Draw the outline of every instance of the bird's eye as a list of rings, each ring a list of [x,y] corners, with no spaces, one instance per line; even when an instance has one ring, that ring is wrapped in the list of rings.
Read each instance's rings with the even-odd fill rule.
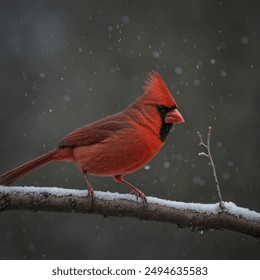
[[[164,109],[164,106],[162,105],[158,105],[157,107],[160,111]]]

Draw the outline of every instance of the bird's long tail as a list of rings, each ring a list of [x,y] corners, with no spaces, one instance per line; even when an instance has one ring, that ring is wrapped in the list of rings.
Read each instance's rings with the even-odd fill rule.
[[[42,166],[57,159],[57,155],[58,149],[55,149],[42,155],[11,170],[1,175],[0,180],[0,185],[9,185],[23,177],[29,173]]]

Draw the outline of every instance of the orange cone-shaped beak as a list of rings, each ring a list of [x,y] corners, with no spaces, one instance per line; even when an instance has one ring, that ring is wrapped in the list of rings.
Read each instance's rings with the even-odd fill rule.
[[[171,111],[166,114],[165,121],[167,123],[173,123],[171,124],[178,123],[182,123],[186,121],[184,119],[178,110],[176,109],[175,109]]]

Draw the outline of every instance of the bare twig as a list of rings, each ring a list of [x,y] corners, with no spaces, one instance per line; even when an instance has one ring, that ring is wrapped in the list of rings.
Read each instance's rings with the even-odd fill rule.
[[[209,158],[211,167],[212,167],[214,180],[216,185],[217,190],[220,201],[219,204],[222,210],[224,208],[223,201],[221,193],[218,179],[215,166],[211,152],[210,148],[210,144],[211,128],[212,130],[211,126],[209,126],[208,131],[207,140],[207,144],[205,144],[203,140],[200,132],[198,132],[198,136],[200,141],[199,145],[200,145],[206,148],[207,152],[208,153],[202,152],[201,152],[197,155],[202,156],[204,156],[208,158]]]
[[[148,201],[147,208],[137,202],[134,195],[113,193],[95,192],[95,199],[92,203],[88,200],[86,191],[64,189],[37,187],[8,187],[0,186],[0,213],[6,211],[15,210],[32,211],[34,212],[41,211],[96,214],[105,216],[130,217],[142,220],[147,220],[171,223],[175,224],[179,227],[188,227],[194,230],[225,229],[251,235],[256,237],[260,237],[260,213],[239,207],[230,202],[224,202],[225,208],[220,212],[217,204],[203,204],[169,201],[152,197],[147,197]]]

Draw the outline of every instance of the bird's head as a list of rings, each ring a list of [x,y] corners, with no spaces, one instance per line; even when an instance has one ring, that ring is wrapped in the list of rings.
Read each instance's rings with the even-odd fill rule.
[[[139,110],[141,110],[143,114],[147,114],[148,116],[154,124],[154,126],[159,126],[160,132],[160,137],[162,141],[164,141],[170,130],[173,124],[182,123],[185,121],[178,109],[177,104],[159,73],[154,71],[152,71],[149,75],[144,87],[144,95],[137,99],[135,103],[137,105],[139,105]]]

